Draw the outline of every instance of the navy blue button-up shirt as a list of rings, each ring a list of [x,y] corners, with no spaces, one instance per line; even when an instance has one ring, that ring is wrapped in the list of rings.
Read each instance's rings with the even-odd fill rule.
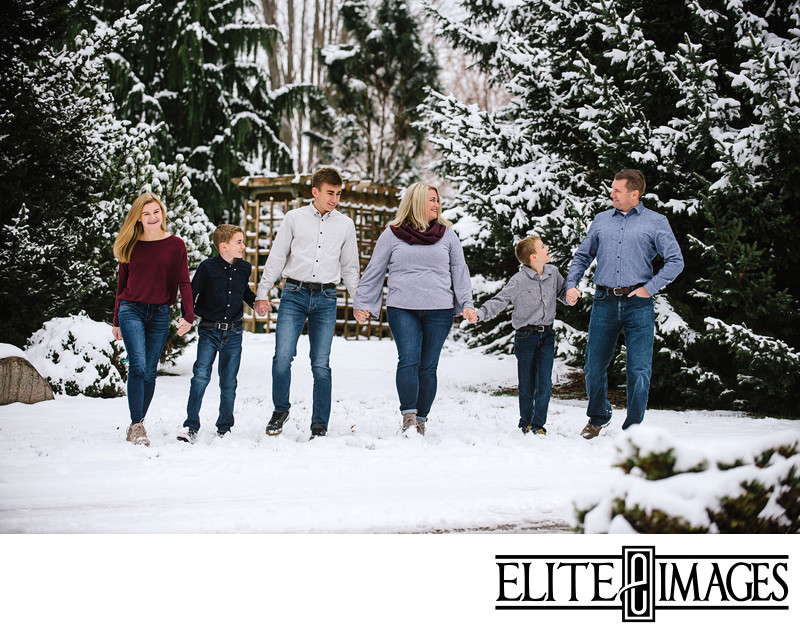
[[[200,264],[191,281],[193,295],[195,302],[195,314],[207,320],[225,322],[235,322],[241,320],[243,315],[243,303],[247,303],[252,308],[256,297],[249,284],[252,267],[250,263],[236,258],[232,264],[227,263],[220,255],[205,260]]]
[[[641,283],[650,295],[654,295],[677,277],[684,267],[682,253],[666,217],[647,208],[640,202],[626,213],[613,209],[599,213],[592,222],[587,236],[574,255],[567,277],[566,285],[567,289],[576,287],[591,263],[596,258],[597,264],[594,276],[595,284],[612,288],[633,286]],[[665,265],[654,275],[652,262],[657,254],[662,256]]]

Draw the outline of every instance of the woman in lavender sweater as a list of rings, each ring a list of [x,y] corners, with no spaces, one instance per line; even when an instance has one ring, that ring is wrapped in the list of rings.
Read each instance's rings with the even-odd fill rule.
[[[425,434],[425,423],[436,394],[438,359],[457,313],[471,320],[475,318],[470,279],[461,244],[449,221],[442,217],[438,191],[435,187],[422,183],[415,183],[406,190],[395,218],[379,238],[369,263],[360,281],[353,304],[355,318],[362,324],[369,317],[378,318],[380,314],[383,283],[388,269],[387,313],[389,326],[398,351],[396,383],[399,398],[403,433],[414,426],[419,434]]]

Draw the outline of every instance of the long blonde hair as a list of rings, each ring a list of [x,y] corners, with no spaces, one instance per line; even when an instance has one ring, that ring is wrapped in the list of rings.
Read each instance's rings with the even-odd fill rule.
[[[395,218],[390,224],[398,227],[410,223],[416,230],[424,231],[428,229],[430,223],[427,217],[427,203],[428,191],[432,190],[436,191],[437,197],[440,197],[438,189],[431,185],[418,181],[407,188],[403,196]],[[441,216],[441,205],[437,212],[437,222],[446,226],[453,226],[451,222]]]
[[[156,195],[148,192],[139,196],[132,204],[115,241],[113,249],[114,256],[122,263],[129,263],[132,252],[144,230],[140,221],[142,214],[143,207],[152,202],[158,203],[162,212],[161,230],[167,233],[166,212],[164,205]]]

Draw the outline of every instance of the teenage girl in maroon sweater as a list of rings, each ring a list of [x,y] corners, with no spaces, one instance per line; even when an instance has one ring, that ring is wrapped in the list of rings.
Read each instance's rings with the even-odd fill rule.
[[[154,393],[158,363],[169,333],[169,311],[180,289],[183,316],[178,321],[178,335],[188,332],[194,319],[193,302],[185,243],[181,239],[167,232],[165,209],[161,201],[153,194],[145,193],[133,202],[114,245],[114,255],[119,261],[118,282],[112,332],[116,340],[123,340],[129,360],[127,390],[131,421],[125,438],[135,444],[149,445],[143,422]]]

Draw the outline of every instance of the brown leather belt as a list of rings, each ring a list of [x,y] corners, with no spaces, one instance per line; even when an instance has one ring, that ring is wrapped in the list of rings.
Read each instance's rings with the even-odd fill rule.
[[[644,283],[640,283],[633,286],[612,288],[604,286],[598,285],[597,284],[596,288],[611,293],[616,296],[626,296],[635,290],[645,285]]]

